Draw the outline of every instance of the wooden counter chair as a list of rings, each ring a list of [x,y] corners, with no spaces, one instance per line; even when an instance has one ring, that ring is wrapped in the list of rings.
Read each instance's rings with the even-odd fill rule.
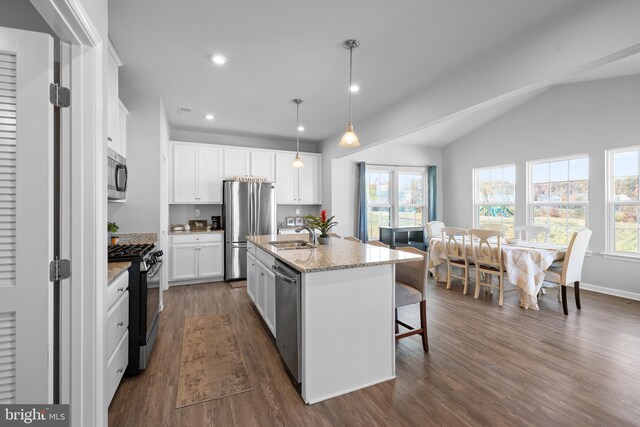
[[[385,248],[389,248],[389,245],[386,244],[379,241],[373,240],[372,241],[368,241],[367,244],[371,245]]]
[[[570,242],[562,265],[558,267],[552,265],[545,274],[544,281],[556,284],[559,288],[558,291],[561,296],[564,314],[568,315],[566,288],[568,284],[573,283],[577,310],[581,308],[579,289],[579,284],[581,280],[581,276],[583,264],[590,238],[593,230],[585,229],[578,232],[574,232]]]
[[[505,237],[501,231],[473,229],[470,230],[471,238],[477,237],[479,241],[472,244],[472,259],[475,265],[476,271],[476,286],[474,296],[477,299],[479,295],[480,287],[483,286],[491,289],[495,288],[499,289],[499,306],[503,306],[504,292],[504,273],[506,272],[503,264],[501,246],[501,238]],[[493,285],[493,277],[498,276],[498,285]],[[485,276],[486,281],[481,281],[481,275]]]
[[[466,295],[468,291],[468,286],[470,270],[471,265],[467,253],[466,244],[470,241],[468,238],[468,230],[462,228],[448,227],[442,227],[442,244],[444,245],[447,262],[447,282],[446,289],[451,289],[452,278],[457,278],[463,280],[463,294]],[[456,268],[461,270],[461,275],[454,275]]]
[[[361,244],[361,240],[354,237],[348,236],[349,237],[344,237],[345,240],[353,241],[356,242],[360,242]]]
[[[427,277],[428,253],[424,252],[412,247],[402,247],[395,250],[421,255],[423,258],[419,260],[401,263],[396,264],[395,273],[395,304],[396,340],[415,335],[421,335],[424,352],[428,352],[429,348],[428,344],[426,314],[426,291]],[[410,325],[398,319],[398,308],[413,304],[419,304],[420,310],[420,328],[417,329]],[[401,333],[399,331],[398,325],[408,329],[409,331]]]
[[[547,243],[550,232],[549,227],[537,226],[515,226],[515,236],[520,239],[526,241],[534,241],[543,243]]]

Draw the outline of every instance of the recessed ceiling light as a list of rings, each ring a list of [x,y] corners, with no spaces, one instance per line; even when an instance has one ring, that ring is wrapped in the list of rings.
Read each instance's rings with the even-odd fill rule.
[[[214,55],[211,58],[214,63],[218,65],[222,65],[226,63],[227,62],[227,58],[225,56],[218,54]]]
[[[297,129],[301,132],[305,130],[304,126],[300,125]]]
[[[360,89],[359,85],[355,84],[352,84],[350,87],[350,91],[356,93],[354,92],[358,92]]]
[[[208,120],[212,120],[214,119],[214,115],[212,114],[208,114],[204,117]]]

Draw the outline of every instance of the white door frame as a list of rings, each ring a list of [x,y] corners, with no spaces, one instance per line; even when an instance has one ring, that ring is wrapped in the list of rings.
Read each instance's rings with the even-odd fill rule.
[[[61,337],[61,402],[70,404],[72,426],[107,426],[107,406],[105,400],[105,368],[106,364],[104,334],[107,263],[106,210],[106,153],[103,134],[103,59],[106,53],[106,41],[102,39],[81,5],[75,0],[30,0],[33,5],[64,44],[61,49],[61,81],[71,89],[71,107],[61,114],[61,163],[61,257],[71,259],[71,278],[61,282],[61,325],[68,327]]]

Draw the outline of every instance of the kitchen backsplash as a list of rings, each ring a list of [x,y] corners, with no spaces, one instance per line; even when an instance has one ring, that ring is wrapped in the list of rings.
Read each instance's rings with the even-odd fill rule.
[[[197,205],[177,204],[175,205],[170,205],[169,212],[169,224],[186,224],[190,220],[206,220],[209,224],[211,221],[211,216],[222,216],[222,205]],[[283,223],[286,216],[293,216],[319,215],[320,211],[320,206],[316,205],[277,205],[277,223]],[[200,215],[196,216],[195,211],[200,210]],[[300,214],[296,214],[296,210],[299,210]]]
[[[277,223],[285,223],[285,217],[292,216],[319,215],[320,213],[320,205],[278,205],[277,210]],[[296,209],[299,209],[300,213],[296,214]]]

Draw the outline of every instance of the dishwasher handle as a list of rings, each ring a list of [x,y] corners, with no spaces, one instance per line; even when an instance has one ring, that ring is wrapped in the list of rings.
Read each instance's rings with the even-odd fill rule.
[[[294,278],[289,277],[283,274],[278,271],[278,267],[277,265],[273,265],[273,271],[276,276],[290,284],[294,284],[298,281]]]

